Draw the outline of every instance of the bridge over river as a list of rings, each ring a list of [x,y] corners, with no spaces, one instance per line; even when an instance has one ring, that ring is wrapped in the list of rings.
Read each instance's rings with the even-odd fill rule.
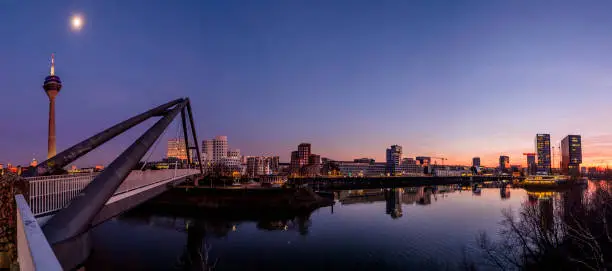
[[[166,170],[132,170],[105,205],[92,224],[92,227],[130,209],[139,204],[179,184],[197,177],[199,171],[195,169],[170,169]],[[85,173],[83,174],[71,174],[24,178],[29,183],[29,196],[28,201],[32,214],[36,217],[39,224],[43,225],[56,213],[67,206],[99,173]]]
[[[15,195],[17,207],[17,241],[19,266],[23,270],[75,270],[88,258],[91,251],[90,231],[92,227],[133,208],[148,200],[185,181],[196,181],[203,173],[199,151],[197,155],[199,169],[177,169],[149,171],[133,170],[159,139],[162,134],[180,113],[188,165],[192,165],[191,150],[198,150],[198,140],[196,135],[189,98],[180,98],[144,112],[107,129],[69,148],[41,163],[36,167],[24,173],[29,195]],[[93,174],[65,174],[64,167],[129,129],[153,117],[160,117],[158,121],[124,151],[101,172]],[[194,146],[190,146],[190,135]]]
[[[199,150],[189,98],[182,98],[164,104],[117,124],[73,146],[50,158],[24,174],[29,187],[27,195],[15,195],[17,207],[17,241],[19,266],[23,270],[76,270],[89,258],[92,247],[90,233],[92,227],[133,208],[153,198],[174,186],[186,181],[197,181],[203,174],[200,152],[196,151],[199,169],[176,169],[152,171],[133,170],[155,144],[166,129],[180,113],[188,165],[192,164],[191,157],[191,150]],[[125,131],[153,117],[161,118],[101,172],[93,174],[65,174],[64,167]],[[301,185],[305,184],[341,187],[346,186],[368,186],[441,184],[454,182],[500,180],[500,178],[456,177],[437,178],[417,177],[389,177],[385,178],[337,178],[291,179],[290,184]]]

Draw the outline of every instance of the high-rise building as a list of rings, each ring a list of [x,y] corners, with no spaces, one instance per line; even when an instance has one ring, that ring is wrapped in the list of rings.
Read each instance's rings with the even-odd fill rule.
[[[263,163],[260,159],[260,157],[249,157],[247,158],[246,169],[246,175],[250,177],[254,177],[258,175],[260,171],[264,171],[261,168],[263,164]]]
[[[224,168],[233,172],[242,172],[244,169],[243,164],[246,164],[246,160],[242,161],[239,149],[229,149],[228,139],[227,136],[216,136],[215,138],[202,141],[202,159],[205,164],[209,166],[218,165],[225,166]]]
[[[36,167],[38,164],[37,160],[34,158],[33,159],[30,164],[31,167]]]
[[[417,164],[416,160],[412,158],[403,158],[398,169],[399,172],[403,175],[422,173],[421,166]]]
[[[431,163],[431,157],[422,156],[418,156],[415,158],[418,162],[419,160],[419,164],[423,169],[423,173],[427,174],[431,173],[430,165]]]
[[[202,159],[206,161],[212,161],[213,159],[213,151],[214,141],[213,139],[209,139],[207,140],[203,140],[202,143]]]
[[[402,157],[402,147],[398,145],[392,145],[391,147],[386,150],[386,157],[387,173],[391,175],[395,175],[398,171]]]
[[[426,166],[430,165],[431,161],[431,157],[422,156],[418,156],[415,158],[418,162],[419,160],[420,165],[425,166]]]
[[[291,153],[291,158],[289,170],[291,174],[298,174],[302,176],[316,176],[320,175],[321,167],[321,156],[317,155],[311,153],[311,143],[300,143],[297,150]]]
[[[290,167],[290,172],[294,174],[299,173],[300,167],[301,169],[300,161],[299,161],[300,159],[298,151],[293,151],[291,152]]]
[[[187,154],[185,140],[182,138],[173,138],[168,140],[167,145],[167,153],[166,155],[168,159],[188,160],[187,159]]]
[[[219,161],[221,163],[228,167],[230,170],[235,171],[240,171],[241,161],[240,149],[235,149],[233,150],[228,150],[227,155],[226,157]]]
[[[267,158],[269,157],[262,157],[263,163],[263,171],[261,175],[270,175],[272,173],[270,169],[270,159]]]
[[[321,159],[320,155],[314,154],[310,154],[308,158],[308,163],[301,168],[300,173],[301,176],[313,177],[321,175],[321,167],[322,169]]]
[[[252,156],[248,156],[242,155],[241,158],[241,160],[240,160],[242,164],[246,165],[247,161],[248,158]]]
[[[228,143],[227,136],[216,136],[213,140],[213,155],[212,159],[213,163],[219,163],[224,160],[227,156],[228,152]]]
[[[235,158],[239,160],[240,160],[240,149],[234,149],[232,150],[230,149],[227,154],[227,156],[231,158]]]
[[[279,172],[279,165],[280,161],[279,156],[273,156],[267,158],[269,161],[270,173],[273,174],[278,174]]]
[[[62,87],[62,83],[59,77],[55,75],[54,56],[52,53],[51,59],[51,63],[50,74],[45,78],[44,82],[43,87],[49,99],[49,110],[48,133],[48,153],[47,158],[50,158],[56,155],[56,145],[55,122],[55,99],[57,95],[60,91]]]
[[[269,175],[270,173],[269,164],[269,160],[265,157],[258,156],[256,157],[251,157],[247,158],[247,167],[246,172],[249,177],[254,177],[262,175]]]
[[[300,167],[305,165],[308,164],[308,160],[311,153],[311,144],[309,143],[302,143],[298,145],[298,154]]]
[[[311,154],[309,155],[308,164],[311,165],[320,165],[321,163],[321,156],[316,154]]]
[[[503,155],[499,157],[499,166],[500,172],[504,173],[508,173],[510,170],[510,161],[508,156],[503,156]]]
[[[524,153],[525,157],[526,155],[527,163],[527,174],[530,175],[535,175],[537,171],[536,157],[536,153]]]
[[[580,165],[582,162],[581,135],[567,135],[561,142],[561,149],[562,155],[561,159],[562,169],[563,173],[569,175],[573,176],[577,176],[580,174],[579,169]]]
[[[545,173],[547,174],[551,172],[551,151],[550,138],[550,134],[537,134],[535,140],[537,159],[537,172],[541,173]]]
[[[473,157],[472,162],[472,166],[475,167],[480,167],[481,163],[481,161],[480,157]]]

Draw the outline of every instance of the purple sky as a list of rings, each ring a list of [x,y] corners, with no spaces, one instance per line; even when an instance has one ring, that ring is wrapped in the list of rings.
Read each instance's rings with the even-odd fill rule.
[[[510,155],[512,164],[523,162],[522,151],[532,151],[535,133],[549,132],[555,145],[567,134],[583,135],[585,162],[611,158],[612,126],[606,121],[612,112],[612,30],[611,1],[592,1],[590,7],[575,1],[445,1],[94,1],[28,1],[0,0],[0,77],[3,83],[1,98],[0,163],[26,164],[35,156],[40,162],[46,158],[48,101],[41,86],[49,70],[49,54],[56,52],[56,72],[65,84],[57,99],[57,142],[58,152],[122,120],[177,97],[188,96],[193,102],[199,139],[228,135],[230,146],[247,155],[279,155],[286,161],[299,142],[312,142],[314,152],[337,160],[368,156],[383,161],[385,148],[393,144],[403,145],[405,156],[428,155],[448,157],[451,162],[469,163],[472,156],[480,156],[485,164],[494,164],[500,154]],[[144,131],[144,127],[112,141],[76,164],[107,164]],[[85,25],[80,33],[70,32],[69,19],[74,12],[85,15]],[[162,141],[151,157],[160,159],[166,146]],[[174,124],[163,140],[177,133]]]

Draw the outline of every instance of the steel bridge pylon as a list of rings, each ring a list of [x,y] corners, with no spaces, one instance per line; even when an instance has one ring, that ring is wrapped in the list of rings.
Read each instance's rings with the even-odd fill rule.
[[[191,163],[190,150],[196,150],[200,173],[203,174],[203,167],[189,98],[180,98],[156,107],[113,126],[67,149],[43,162],[33,169],[26,173],[26,176],[37,176],[50,175],[62,173],[65,166],[133,127],[153,117],[161,117],[157,122],[124,151],[99,174],[71,201],[67,207],[61,210],[42,227],[43,233],[52,247],[63,269],[70,270],[77,268],[88,258],[91,250],[91,243],[89,233],[91,223],[124,180],[177,116],[180,112],[187,153],[187,162]],[[194,143],[192,148],[188,142],[187,117],[191,128],[191,133]]]

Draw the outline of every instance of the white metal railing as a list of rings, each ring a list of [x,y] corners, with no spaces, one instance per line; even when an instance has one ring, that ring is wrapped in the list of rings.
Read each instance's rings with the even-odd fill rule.
[[[65,206],[86,186],[97,176],[97,173],[89,173],[85,174],[78,174],[60,175],[37,177],[25,178],[29,183],[29,204],[32,211],[35,215],[42,215],[56,211],[61,209]]]
[[[42,176],[32,177],[27,177],[23,179],[30,181],[43,180],[45,180],[62,178],[65,178],[69,176],[83,176],[96,175],[100,173],[98,172],[89,172],[87,173],[72,173],[61,175]]]
[[[33,214],[39,216],[50,214],[63,208],[83,189],[96,177],[98,173],[88,173],[84,174],[73,174],[25,178],[29,183],[29,187],[30,197],[29,204]],[[182,177],[198,173],[197,169],[171,169],[169,170],[149,170],[145,171],[135,170],[130,173],[116,191],[115,195],[123,193],[159,182],[179,177]]]
[[[62,268],[46,238],[23,196],[24,195],[16,195],[15,198],[17,209],[17,253],[20,270],[54,270],[61,271]]]

